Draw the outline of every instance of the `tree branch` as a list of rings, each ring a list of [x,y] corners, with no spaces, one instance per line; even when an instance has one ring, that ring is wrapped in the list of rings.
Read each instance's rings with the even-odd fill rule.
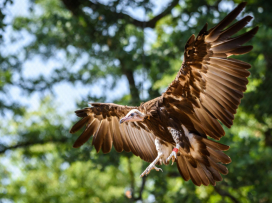
[[[130,176],[131,182],[131,191],[132,201],[134,199],[134,195],[135,183],[134,174],[132,170],[130,157],[128,157],[128,171]]]
[[[38,144],[55,143],[62,143],[67,141],[69,139],[65,137],[63,138],[54,140],[50,139],[52,140],[45,140],[31,141],[19,143],[15,145],[9,146],[8,147],[3,145],[0,145],[0,154],[4,153],[8,150],[14,150],[14,149],[27,147]]]
[[[134,18],[132,22],[135,26],[140,27],[142,28],[144,23],[145,27],[154,28],[155,28],[155,26],[157,22],[158,21],[165,16],[171,13],[171,11],[179,2],[179,0],[173,0],[163,12],[161,12],[161,13],[150,20],[148,21],[140,21],[135,19]],[[123,15],[125,15],[124,13]]]
[[[68,9],[75,15],[77,15],[80,11],[81,13],[80,7],[81,5],[87,7],[91,8],[94,11],[100,10],[104,10],[107,12],[111,13],[114,17],[116,21],[120,19],[128,20],[127,21],[127,22],[132,24],[136,26],[136,27],[143,28],[143,24],[147,27],[151,28],[155,28],[156,23],[162,18],[171,13],[171,11],[179,2],[179,0],[174,0],[166,7],[164,11],[163,11],[159,14],[148,21],[141,21],[133,18],[127,14],[123,13],[116,12],[114,8],[110,6],[109,6],[96,2],[80,0],[62,0],[62,1],[66,7]]]
[[[228,197],[235,203],[239,203],[239,201],[233,196],[228,192],[224,190],[222,190],[219,186],[215,186],[217,187],[214,187],[215,191],[220,195],[224,197]]]
[[[137,87],[136,86],[135,80],[134,78],[133,71],[125,67],[125,66],[121,59],[119,59],[121,67],[121,69],[123,73],[126,77],[129,83],[130,92],[132,99],[131,97],[132,104],[130,105],[139,105],[140,101],[139,91]]]
[[[206,6],[208,10],[209,11],[213,9],[214,10],[219,11],[219,4],[221,1],[222,0],[218,0],[213,4],[215,5],[212,5],[206,4]]]
[[[128,157],[128,169],[131,181],[131,201],[136,202],[134,201],[142,200],[142,195],[146,181],[146,177],[147,178],[145,175],[142,179],[141,187],[140,188],[138,197],[135,197],[135,182],[134,175],[131,165],[131,159],[132,158]]]
[[[133,200],[135,201],[142,200],[142,195],[146,181],[147,176],[143,176],[145,177],[142,177],[142,182],[141,187],[139,192],[139,196]]]

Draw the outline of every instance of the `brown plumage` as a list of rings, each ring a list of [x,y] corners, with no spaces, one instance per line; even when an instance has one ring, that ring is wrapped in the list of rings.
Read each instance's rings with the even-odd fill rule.
[[[236,37],[230,37],[245,26],[253,17],[247,16],[229,27],[231,23],[244,8],[247,3],[241,3],[215,27],[207,31],[207,23],[197,36],[192,35],[185,45],[184,61],[175,79],[161,96],[142,104],[138,107],[125,106],[109,103],[91,103],[92,107],[86,108],[75,112],[78,117],[83,117],[72,128],[69,132],[74,133],[86,125],[86,128],[74,143],[74,147],[80,147],[93,135],[92,143],[95,147],[97,152],[101,150],[105,153],[109,153],[113,145],[117,152],[123,151],[130,152],[148,162],[152,162],[158,155],[158,150],[154,144],[155,139],[159,139],[163,146],[169,146],[173,148],[177,143],[180,147],[176,160],[178,169],[181,175],[187,182],[190,178],[195,185],[213,185],[222,180],[220,173],[225,175],[229,172],[223,164],[231,163],[231,159],[221,151],[229,150],[228,146],[207,139],[207,136],[219,140],[225,133],[218,120],[228,127],[232,126],[235,114],[248,82],[247,77],[251,74],[247,71],[251,66],[247,63],[232,58],[228,56],[244,54],[252,50],[253,46],[242,46],[256,34],[258,27]],[[135,112],[145,116],[139,120],[135,120],[131,112]],[[175,129],[178,133],[178,138],[174,138],[169,129]],[[118,123],[130,119],[134,119],[121,125]],[[164,163],[161,159],[157,164]]]

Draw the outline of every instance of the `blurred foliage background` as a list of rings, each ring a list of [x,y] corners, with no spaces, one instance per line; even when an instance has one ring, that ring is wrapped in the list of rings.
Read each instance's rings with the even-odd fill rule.
[[[72,111],[88,105],[88,101],[113,102],[129,105],[137,105],[161,94],[173,79],[182,62],[185,43],[191,34],[197,34],[207,21],[211,28],[241,1],[217,0],[171,0],[167,1],[145,0],[131,1],[127,0],[3,0],[0,3],[0,126],[0,202],[95,202],[236,202],[272,202],[272,44],[272,21],[271,17],[272,1],[262,0],[249,0],[246,9],[239,18],[247,14],[254,16],[254,20],[243,32],[256,25],[260,26],[260,30],[250,43],[254,45],[253,51],[239,58],[252,64],[247,91],[237,112],[233,127],[226,130],[226,135],[220,142],[232,146],[227,153],[232,159],[232,163],[228,165],[229,173],[216,187],[208,186],[195,187],[192,183],[183,181],[178,172],[176,166],[163,166],[164,173],[152,171],[146,178],[139,178],[140,174],[148,164],[129,153],[118,153],[113,150],[109,154],[95,153],[90,141],[79,149],[73,149],[72,145],[78,136],[69,134],[69,128],[77,119]]]

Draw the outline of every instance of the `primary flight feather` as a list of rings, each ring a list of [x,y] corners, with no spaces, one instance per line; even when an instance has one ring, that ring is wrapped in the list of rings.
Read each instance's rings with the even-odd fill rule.
[[[248,70],[252,65],[229,57],[233,55],[245,54],[252,50],[253,46],[241,46],[254,36],[258,30],[258,26],[237,37],[231,37],[251,21],[252,17],[247,16],[229,27],[231,23],[246,6],[245,2],[240,4],[217,25],[207,31],[207,23],[197,36],[192,35],[186,43],[183,63],[175,79],[161,96],[142,104],[138,107],[118,105],[111,103],[91,103],[92,107],[90,107],[75,111],[76,115],[83,118],[71,128],[70,133],[75,133],[84,126],[86,127],[82,134],[78,137],[73,146],[77,148],[84,144],[93,135],[92,142],[98,153],[101,149],[104,153],[109,153],[113,145],[116,151],[122,151],[131,152],[142,159],[151,163],[140,176],[148,175],[152,169],[162,170],[155,165],[169,164],[170,160],[176,161],[179,172],[186,182],[190,178],[195,185],[214,185],[223,179],[220,174],[227,174],[228,170],[223,164],[227,164],[232,161],[223,151],[229,150],[228,146],[209,140],[207,136],[219,140],[225,133],[218,120],[228,127],[232,126],[235,114],[248,82],[247,78],[250,74]]]

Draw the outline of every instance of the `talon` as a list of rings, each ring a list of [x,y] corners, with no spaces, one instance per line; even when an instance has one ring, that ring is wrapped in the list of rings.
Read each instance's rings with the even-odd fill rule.
[[[163,170],[162,169],[155,166],[154,165],[154,169],[157,171],[162,171],[163,173]]]
[[[154,169],[157,171],[162,171],[163,173],[163,170],[159,168],[158,168],[155,166],[158,161],[162,162],[160,161],[162,160],[160,160],[163,155],[162,153],[158,153],[158,154],[157,158],[146,168],[146,170],[139,176],[142,177],[145,175],[147,176],[153,168]]]
[[[169,157],[168,157],[166,161],[169,162],[170,162],[171,159],[172,161],[172,165],[173,165],[176,158],[177,157],[176,152],[177,151],[172,151],[172,152]]]
[[[142,177],[145,175],[147,176],[151,171],[153,169],[155,169],[157,171],[162,171],[163,173],[163,170],[162,169],[155,166],[156,165],[152,165],[150,166],[139,176]]]
[[[170,165],[173,165],[175,161],[176,157],[177,156],[173,157],[172,158],[172,164]],[[175,155],[176,155],[176,154],[175,153]]]

